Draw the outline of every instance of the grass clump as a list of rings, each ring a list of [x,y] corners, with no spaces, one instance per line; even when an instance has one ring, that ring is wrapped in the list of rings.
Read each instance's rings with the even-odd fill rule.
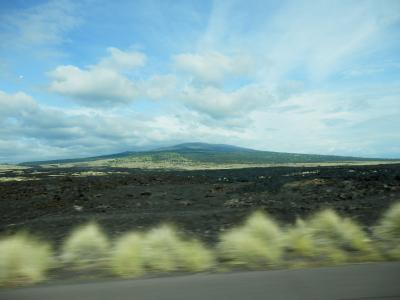
[[[316,253],[316,247],[313,236],[311,230],[307,225],[306,222],[301,219],[297,219],[295,225],[289,228],[286,233],[285,238],[285,247],[288,252],[293,256],[299,256],[302,258],[306,257],[307,258],[313,257]]]
[[[186,241],[182,241],[182,242],[179,248],[179,265],[181,270],[192,272],[199,272],[207,270],[213,267],[215,263],[215,260],[213,252],[202,244],[199,240],[193,239]]]
[[[0,240],[0,286],[9,285],[16,285],[39,282],[46,278],[46,272],[52,267],[54,262],[51,247],[46,243],[45,243],[25,234],[16,234],[16,235],[4,238]]]
[[[332,210],[328,209],[317,213],[308,220],[308,224],[314,241],[317,254],[334,263],[344,262],[350,259],[352,254],[354,259],[359,260],[373,260],[377,259],[377,255],[372,247],[370,239],[357,223],[348,218],[342,218]]]
[[[113,272],[120,276],[127,277],[134,277],[142,275],[144,272],[144,264],[145,248],[143,235],[136,233],[128,233],[118,239],[116,242],[112,252],[111,253],[111,265]]]
[[[77,228],[69,235],[62,247],[62,258],[65,263],[71,264],[77,267],[86,267],[96,263],[102,263],[108,256],[110,248],[110,244],[107,237],[96,223],[90,223],[85,225],[84,225]]]
[[[169,225],[162,225],[152,229],[146,233],[144,238],[145,240],[144,264],[150,271],[169,272],[178,270],[195,271],[202,271],[210,268],[213,264],[213,256],[211,252],[197,240],[186,240],[181,237],[175,227]]]
[[[378,239],[380,246],[384,252],[390,259],[394,259],[399,260],[400,258],[400,202],[393,205],[387,210],[374,229],[374,236]]]
[[[266,266],[275,265],[279,263],[283,252],[282,233],[278,225],[268,216],[261,212],[255,212],[248,218],[242,226],[234,228],[220,236],[220,241],[217,247],[221,260],[230,266],[234,267],[257,268],[262,268]]]

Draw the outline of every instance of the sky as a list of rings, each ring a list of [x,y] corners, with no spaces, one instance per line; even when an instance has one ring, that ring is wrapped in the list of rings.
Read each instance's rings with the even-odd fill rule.
[[[201,142],[229,144],[261,150],[390,158],[400,158],[400,0],[320,1],[213,1],[91,0],[77,1],[59,0],[43,1],[0,1],[0,162],[10,163],[37,160],[82,157],[145,149],[185,142]]]

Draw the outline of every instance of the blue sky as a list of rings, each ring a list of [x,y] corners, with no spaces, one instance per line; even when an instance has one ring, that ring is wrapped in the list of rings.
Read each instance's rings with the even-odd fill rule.
[[[231,144],[263,150],[293,152],[400,158],[400,1],[197,1],[17,1],[0,2],[0,162],[8,162],[90,156],[195,141]]]

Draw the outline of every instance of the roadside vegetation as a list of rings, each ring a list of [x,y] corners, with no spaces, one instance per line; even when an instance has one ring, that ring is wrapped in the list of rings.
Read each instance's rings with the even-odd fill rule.
[[[46,279],[47,272],[55,265],[54,256],[50,245],[31,236],[22,233],[9,237],[5,237],[0,240],[0,286],[11,286],[23,284],[35,283]]]
[[[292,226],[282,226],[265,213],[258,211],[250,215],[242,224],[221,233],[217,244],[213,247],[185,235],[173,225],[164,224],[146,231],[126,233],[112,241],[95,222],[75,228],[55,253],[49,244],[26,234],[18,234],[0,239],[0,286],[11,286],[35,283],[46,279],[50,271],[70,270],[88,274],[88,270],[122,277],[134,277],[181,272],[222,271],[240,269],[261,269],[291,267],[301,267],[359,262],[370,262],[384,260],[400,260],[400,202],[387,210],[370,234],[351,219],[342,217],[332,210],[323,210],[304,220],[298,219]]]
[[[278,265],[281,259],[283,252],[283,233],[277,223],[268,216],[261,212],[255,212],[247,219],[243,225],[232,229],[220,236],[220,241],[217,247],[217,254],[223,263],[229,266],[235,267],[258,268],[264,268],[273,265]]]
[[[102,231],[100,227],[95,223],[90,223],[85,225],[84,225],[77,228],[69,235],[62,246],[61,259],[63,263],[69,264],[79,268],[88,267],[94,264],[103,263],[107,258],[110,248],[110,243],[107,236]]]

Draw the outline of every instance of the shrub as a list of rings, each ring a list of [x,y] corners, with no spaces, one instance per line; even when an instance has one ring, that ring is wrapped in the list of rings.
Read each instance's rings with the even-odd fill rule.
[[[214,257],[213,252],[205,247],[200,241],[194,239],[189,241],[183,241],[180,246],[178,250],[179,254],[179,267],[184,270],[192,272],[199,272],[204,271],[210,269],[214,265],[215,261]]]
[[[0,285],[4,285],[11,284],[11,285],[27,283],[34,283],[46,279],[46,273],[54,262],[51,248],[47,243],[37,240],[30,236],[23,234],[18,234],[1,240],[0,241]]]
[[[66,240],[62,248],[62,258],[64,262],[72,264],[78,267],[83,267],[88,266],[91,264],[100,262],[107,258],[109,253],[110,245],[109,241],[107,237],[96,223],[89,223],[74,230]]]
[[[289,252],[294,255],[299,255],[302,257],[314,257],[316,250],[316,248],[312,233],[310,229],[304,221],[300,219],[297,219],[295,225],[288,229],[285,236],[285,247]]]
[[[220,241],[218,245],[218,249],[221,259],[229,265],[236,266],[243,266],[253,268],[258,268],[279,263],[282,253],[282,233],[279,227],[275,222],[262,212],[256,212],[251,215],[241,227],[234,228],[220,236]]]
[[[368,259],[374,259],[374,250],[366,234],[357,223],[347,218],[342,218],[332,210],[328,209],[318,213],[311,217],[307,223],[307,225],[311,231],[317,252],[332,262],[342,262],[348,260],[348,254],[367,255]]]
[[[181,269],[189,271],[202,271],[208,269],[213,263],[213,254],[197,240],[184,240],[173,226],[164,224],[147,232],[145,236],[145,244],[144,263],[146,267],[153,271],[169,272]]]
[[[144,240],[142,235],[137,233],[128,233],[117,240],[113,249],[111,257],[111,265],[112,269],[117,275],[124,276],[139,276],[144,273],[144,253],[145,249],[144,244]]]
[[[181,242],[176,230],[173,226],[169,225],[163,225],[152,229],[145,234],[145,240],[144,263],[148,269],[154,271],[158,271],[165,272],[174,271],[178,269],[178,251]]]
[[[393,259],[400,259],[400,203],[396,203],[389,208],[385,213],[374,229],[374,234],[379,241],[380,241],[380,245],[388,256]]]

